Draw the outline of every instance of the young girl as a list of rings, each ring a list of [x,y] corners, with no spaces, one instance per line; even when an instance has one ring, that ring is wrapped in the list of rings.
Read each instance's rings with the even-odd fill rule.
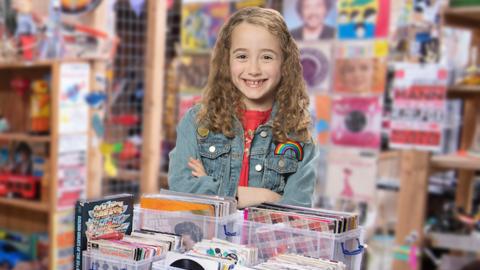
[[[278,202],[295,205],[310,206],[315,180],[315,159],[316,151],[309,130],[311,123],[308,107],[309,99],[305,89],[299,57],[299,51],[287,28],[282,16],[275,10],[259,8],[244,8],[235,13],[221,29],[212,56],[210,73],[201,103],[188,111],[177,127],[177,140],[175,149],[170,153],[169,180],[170,189],[183,192],[237,196],[240,208],[265,202]]]

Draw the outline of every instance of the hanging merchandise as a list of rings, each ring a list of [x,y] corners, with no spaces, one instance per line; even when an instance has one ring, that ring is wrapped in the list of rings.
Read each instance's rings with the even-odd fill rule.
[[[95,91],[86,95],[85,99],[88,105],[92,107],[97,109],[103,105],[106,100],[107,97],[105,93],[101,91]]]
[[[92,117],[91,123],[97,137],[99,138],[103,138],[105,133],[105,129],[102,118],[100,116],[98,113],[95,113]]]
[[[137,157],[140,153],[138,149],[134,143],[129,141],[127,141],[123,143],[123,144],[121,152],[119,154],[119,158],[122,160],[126,160],[131,159]]]
[[[129,1],[131,8],[134,12],[137,17],[139,17],[141,14],[144,6],[145,0],[129,0]]]
[[[104,160],[104,169],[108,176],[113,177],[117,175],[118,173],[118,169],[113,159],[113,154],[115,153],[119,153],[123,150],[123,145],[120,143],[110,144],[106,143],[102,143],[100,147],[100,151],[103,156]]]
[[[132,126],[138,124],[140,120],[138,116],[133,114],[120,114],[122,115],[111,116],[110,120],[112,124],[114,124],[126,126]]]
[[[102,1],[100,0],[84,0],[80,1],[76,0],[60,0],[61,5],[61,9],[63,13],[76,15],[89,12],[95,9]]]

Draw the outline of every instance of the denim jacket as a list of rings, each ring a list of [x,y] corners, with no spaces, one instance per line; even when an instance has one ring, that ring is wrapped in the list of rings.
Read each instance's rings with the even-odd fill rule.
[[[168,176],[169,188],[175,191],[226,196],[235,196],[239,180],[244,150],[244,130],[239,120],[235,118],[234,130],[235,138],[227,138],[221,133],[209,132],[199,132],[196,117],[201,105],[197,105],[188,111],[177,127],[177,137],[176,146],[170,153],[170,162]],[[274,106],[270,120],[256,129],[252,142],[250,152],[249,186],[266,188],[282,195],[281,203],[311,207],[311,202],[316,176],[315,172],[317,151],[314,143],[300,143],[303,147],[303,158],[300,162],[292,150],[287,151],[282,155],[276,155],[274,151],[276,146],[272,139],[272,120],[276,110],[276,106]],[[192,171],[187,165],[190,157],[201,160],[208,176],[198,177],[191,176]]]

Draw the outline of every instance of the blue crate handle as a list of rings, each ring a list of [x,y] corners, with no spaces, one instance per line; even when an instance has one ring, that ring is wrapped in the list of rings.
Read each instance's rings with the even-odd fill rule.
[[[358,238],[356,240],[358,244],[358,249],[350,251],[346,249],[345,250],[344,242],[341,243],[341,246],[343,254],[348,256],[352,256],[357,255],[362,253],[364,249],[364,246],[360,244],[360,242]]]
[[[237,233],[235,232],[228,232],[227,227],[227,226],[225,223],[223,226],[224,230],[224,234],[227,236],[234,237],[232,236],[237,236]]]

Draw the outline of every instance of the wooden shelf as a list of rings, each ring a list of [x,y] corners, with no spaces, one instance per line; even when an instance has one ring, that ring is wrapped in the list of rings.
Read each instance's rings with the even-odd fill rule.
[[[458,251],[473,252],[480,252],[480,237],[476,236],[468,235],[464,235],[449,233],[429,233],[428,237],[431,241],[431,245],[436,248],[440,248],[454,250]]]
[[[443,13],[445,24],[450,26],[454,26],[468,28],[480,28],[480,5],[477,6],[465,7],[449,8],[445,9],[444,13]]]
[[[455,169],[476,170],[480,170],[480,158],[466,156],[452,155],[438,155],[436,156],[432,156],[431,161],[432,166],[440,168]]]
[[[456,86],[452,86],[448,87],[448,91],[447,92],[448,96],[452,97],[465,96],[474,96],[479,95],[480,97],[480,85],[471,86],[469,85],[454,85]]]
[[[105,174],[104,177],[105,178],[109,180],[113,180],[130,181],[139,181],[141,177],[141,172],[138,170],[123,169],[119,169],[118,172],[117,176],[109,176]]]
[[[50,208],[48,204],[38,201],[33,201],[21,199],[0,197],[0,204],[3,209],[4,205],[18,207],[31,210],[48,213],[50,210]]]
[[[22,61],[20,60],[16,61],[4,62],[0,62],[0,69],[8,69],[23,68],[27,68],[32,67],[30,68],[43,67],[50,67],[56,63],[80,62],[85,62],[99,60],[107,60],[109,59],[98,57],[89,57],[91,58],[69,59],[60,59],[62,60],[56,59],[49,60],[29,61]]]
[[[0,140],[22,141],[29,142],[50,142],[51,138],[49,135],[30,135],[26,133],[0,133]]]

